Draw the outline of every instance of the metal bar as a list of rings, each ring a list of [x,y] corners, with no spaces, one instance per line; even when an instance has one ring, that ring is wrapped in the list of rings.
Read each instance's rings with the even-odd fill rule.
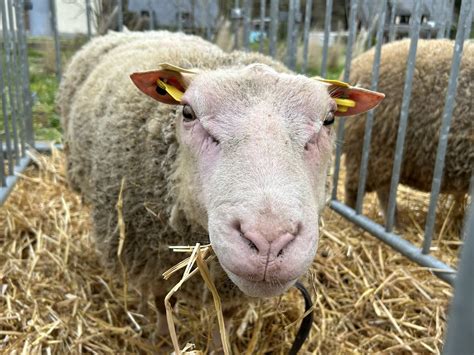
[[[473,18],[474,14],[474,5],[472,5],[470,10],[468,14],[468,18],[466,24],[466,28],[465,33],[464,40],[469,40],[472,27]]]
[[[6,151],[8,174],[11,175],[13,174],[14,164],[13,160],[12,147],[10,127],[8,116],[7,107],[7,100],[4,89],[1,92],[2,111],[5,135],[5,150],[2,145],[2,158],[3,156],[3,152]],[[3,63],[4,53],[3,48],[0,47],[0,83],[1,87],[5,88],[5,82],[3,73],[4,71]],[[4,11],[3,0],[0,0],[2,3],[0,7],[0,10],[2,14],[2,20]],[[5,34],[8,30],[4,25],[3,31]],[[2,181],[2,187],[7,183]]]
[[[374,116],[374,109],[368,112],[365,126],[365,130],[361,163],[359,174],[359,179],[356,204],[356,213],[359,214],[362,212],[363,199],[365,194],[365,189],[366,185],[368,164],[372,131]],[[378,85],[381,56],[381,50],[383,42],[386,13],[387,0],[381,0],[379,16],[378,20],[379,20],[376,38],[376,45],[373,64],[371,90],[377,91]]]
[[[287,36],[287,65],[291,70],[295,70],[296,66],[296,55],[297,37],[298,27],[297,29],[296,19],[297,13],[299,10],[299,0],[290,0],[289,5],[288,19]]]
[[[25,106],[25,119],[24,123],[25,131],[25,139],[27,144],[33,147],[34,145],[34,132],[32,116],[32,99],[30,89],[30,82],[29,67],[25,26],[24,21],[24,0],[19,0],[17,3],[19,7],[17,11],[17,23],[19,34],[21,51],[20,52],[21,60],[23,64],[22,68],[23,88],[23,98]]]
[[[470,202],[469,206],[466,210],[464,219],[463,232],[461,235],[462,239],[463,240],[467,240],[468,236],[472,236],[473,232],[474,234],[474,229],[469,227],[470,219],[472,219],[474,216],[473,217],[474,211],[474,167],[473,165],[472,169],[470,181],[470,186],[469,190]]]
[[[405,79],[399,126],[398,130],[392,174],[388,207],[386,226],[387,232],[391,232],[393,228],[395,219],[396,200],[397,190],[399,182],[406,132],[412,88],[413,79],[415,68],[417,46],[419,35],[421,15],[422,5],[422,1],[414,1],[414,8],[412,12],[411,37],[409,53],[407,63],[406,79]]]
[[[443,14],[439,17],[441,19],[440,26],[437,33],[437,39],[441,39],[444,38],[446,30],[446,23],[447,21],[446,16],[448,9],[449,4],[448,1],[443,1],[441,6],[442,8],[442,10],[441,10]]]
[[[391,7],[390,19],[389,30],[389,42],[391,42],[395,40],[396,35],[395,16],[397,9],[397,4],[398,0],[392,0]]]
[[[322,77],[326,77],[327,71],[327,61],[328,55],[329,39],[331,28],[332,10],[333,4],[333,0],[326,0],[325,24],[324,34],[323,51],[322,56],[321,71],[321,75]]]
[[[239,0],[235,0],[234,3],[234,8],[231,15],[233,31],[234,41],[233,49],[237,51],[239,44],[239,33],[240,27],[241,11],[239,3]]]
[[[61,78],[62,69],[61,68],[61,62],[60,41],[58,32],[57,21],[57,17],[56,4],[55,0],[50,0],[50,16],[51,26],[53,30],[54,41],[55,47],[56,72],[57,81],[60,82]]]
[[[247,51],[249,50],[249,39],[251,22],[252,14],[252,5],[253,1],[251,0],[244,0],[244,14],[243,23],[244,27],[243,34],[243,42],[244,50]]]
[[[270,30],[270,43],[269,54],[274,58],[276,57],[277,41],[277,36],[279,24],[279,0],[271,0],[270,17],[271,17]]]
[[[265,33],[265,24],[266,4],[266,0],[260,0],[260,29],[259,34],[260,32],[259,43],[259,52],[263,54],[264,48],[264,38],[263,34]]]
[[[205,15],[203,9],[203,1],[205,0],[198,0],[197,7],[198,9],[199,19],[197,22],[197,26],[199,30],[198,30],[201,36],[204,38],[206,34],[205,28],[204,23],[205,25]]]
[[[463,0],[462,2],[457,29],[456,39],[454,47],[452,63],[443,115],[439,141],[437,149],[436,159],[431,190],[430,201],[427,218],[425,226],[425,230],[423,246],[423,253],[428,254],[430,250],[434,228],[436,213],[436,208],[441,187],[442,180],[449,133],[454,105],[457,88],[457,80],[459,73],[461,63],[465,33],[467,29],[469,20],[469,15],[471,10],[472,0]]]
[[[376,223],[370,219],[362,215],[358,215],[353,209],[339,201],[333,200],[330,203],[330,207],[345,218],[359,226],[386,244],[406,257],[422,266],[432,269],[432,272],[441,279],[452,285],[454,283],[455,275],[455,270],[449,266],[430,255],[422,254],[420,249],[415,246],[398,235],[391,232],[386,232],[383,226]]]
[[[287,21],[287,58],[286,62],[287,66],[291,69],[294,69],[292,56],[296,55],[295,54],[292,50],[292,36],[295,17],[294,13],[295,11],[295,0],[289,0],[289,7]]]
[[[13,147],[15,164],[19,164],[19,147],[17,127],[16,104],[13,88],[14,79],[12,76],[12,65],[11,60],[12,56],[11,52],[12,42],[10,35],[9,21],[7,19],[7,14],[4,1],[0,1],[0,5],[2,14],[3,34],[3,41],[5,52],[5,77],[4,81],[8,88],[8,99],[7,103],[9,104],[11,116],[11,133],[13,136]],[[8,119],[8,110],[4,116],[5,124],[5,128],[10,125],[10,121]],[[12,170],[9,170],[9,175],[12,175]],[[7,109],[7,104],[5,104],[5,108]],[[2,89],[5,88],[2,84]]]
[[[308,59],[309,36],[310,27],[311,25],[312,9],[312,0],[306,0],[305,14],[304,27],[303,51],[303,62],[301,71],[304,75],[307,71]]]
[[[0,187],[4,187],[6,186],[5,169],[5,156],[3,148],[3,141],[0,135],[0,146],[1,144],[0,151]]]
[[[26,154],[25,149],[28,142],[29,132],[28,132],[31,119],[30,110],[31,95],[29,91],[29,74],[26,78],[25,73],[28,69],[28,58],[26,46],[26,42],[23,19],[24,15],[24,4],[23,0],[14,0],[15,14],[15,18],[17,33],[18,56],[20,64],[18,68],[18,79],[20,87],[22,99],[22,109],[23,115],[22,120],[23,156]]]
[[[452,23],[452,19],[454,11],[454,0],[448,0],[447,16],[448,20],[446,22],[446,26],[445,31],[444,38],[450,38],[451,29]]]
[[[181,7],[181,0],[177,0],[176,3],[177,8],[178,6],[178,31],[181,32],[183,31],[183,17],[182,13],[183,9]],[[152,13],[150,12],[150,20],[151,18]],[[151,11],[151,5],[147,5],[150,7],[150,11]]]
[[[212,40],[212,36],[211,19],[211,15],[210,11],[212,4],[210,0],[205,0],[205,6],[204,10],[206,22],[206,39],[210,41]]]
[[[31,160],[30,156],[25,156],[19,160],[19,164],[15,167],[14,172],[12,172],[11,176],[6,177],[6,186],[4,187],[0,187],[0,205],[3,205],[14,186],[19,178],[18,174],[21,174],[28,166]]]
[[[91,5],[90,0],[85,0],[86,12],[87,30],[87,35],[89,41],[92,37],[91,20]]]
[[[371,6],[368,6],[369,13],[368,14],[369,17],[368,26],[366,38],[364,45],[364,49],[367,50],[371,48],[372,47],[372,43],[373,33],[375,29],[376,25],[376,20],[377,20],[375,16],[376,14],[376,6],[378,9],[379,1],[376,2],[371,4]],[[363,1],[363,4],[366,5],[367,1]]]
[[[474,347],[474,283],[471,281],[474,274],[474,204],[472,198],[474,195],[474,173],[471,178],[471,202],[469,210],[469,217],[465,225],[463,233],[466,237],[461,253],[458,276],[455,282],[455,288],[454,297],[450,306],[446,339],[443,351],[443,355],[472,354]]]
[[[46,141],[38,141],[35,146],[34,148],[35,150],[36,151],[40,153],[50,154],[52,150],[52,146],[59,150],[63,150],[63,145],[58,143],[54,143]],[[5,143],[2,148],[5,150]]]
[[[21,77],[21,61],[19,61],[19,50],[20,48],[17,28],[15,28],[15,20],[13,12],[14,7],[11,0],[7,0],[8,10],[8,16],[9,26],[12,30],[11,35],[12,44],[13,76],[13,86],[15,94],[15,105],[14,109],[16,110],[17,118],[16,122],[19,139],[21,156],[25,156],[25,138],[24,121],[25,117],[24,112],[24,103],[22,95],[21,85],[20,81]],[[16,10],[15,15],[16,17]]]
[[[154,30],[155,26],[154,15],[154,11],[152,5],[151,7],[151,2],[148,3],[149,21],[149,29],[150,31]],[[178,12],[178,27],[178,31],[182,32],[182,25],[181,14]],[[180,10],[180,7],[178,7],[178,11],[181,11]]]
[[[123,30],[123,0],[116,0],[117,2],[117,27],[119,32],[122,32]]]
[[[50,154],[52,150],[52,146],[59,150],[63,150],[63,145],[58,143],[54,143],[46,141],[38,141],[35,146],[34,148],[37,152],[41,153]],[[6,150],[6,145],[4,142],[0,149]]]
[[[349,81],[351,65],[352,53],[352,48],[354,43],[356,28],[356,17],[358,6],[358,0],[351,0],[350,16],[349,27],[349,34],[347,44],[343,81]],[[337,134],[337,141],[334,171],[333,184],[332,198],[333,200],[337,199],[337,189],[339,177],[340,165],[341,158],[342,152],[342,147],[344,136],[344,127],[345,119],[341,117],[339,120],[339,124]]]

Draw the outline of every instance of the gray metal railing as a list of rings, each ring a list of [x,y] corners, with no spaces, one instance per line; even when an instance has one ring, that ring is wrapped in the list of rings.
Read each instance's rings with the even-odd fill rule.
[[[2,42],[0,50],[0,84],[2,88],[1,95],[1,110],[2,116],[0,138],[0,205],[4,203],[16,182],[19,174],[28,166],[30,159],[26,152],[27,145],[34,145],[33,125],[31,115],[31,106],[32,102],[29,87],[29,70],[27,58],[27,49],[24,23],[23,18],[23,0],[0,0],[0,8],[2,23]]]
[[[356,213],[361,215],[362,211],[363,200],[365,193],[367,174],[368,165],[370,150],[370,145],[372,134],[372,129],[374,118],[374,112],[372,109],[367,115],[364,138],[362,156],[356,202]],[[381,50],[383,42],[383,38],[386,14],[387,0],[381,0],[380,9],[378,20],[379,21],[378,26],[376,40],[376,46],[372,74],[371,90],[377,91],[378,85],[381,56]]]
[[[407,65],[406,77],[403,92],[400,117],[395,152],[389,198],[387,215],[386,228],[387,232],[392,232],[394,225],[395,218],[396,198],[400,177],[406,131],[408,123],[408,113],[410,104],[413,80],[415,68],[416,55],[421,21],[422,1],[415,1],[412,16],[411,37]]]
[[[462,249],[461,258],[459,265],[459,272],[455,284],[455,293],[454,298],[450,307],[448,328],[444,350],[444,355],[472,354],[474,351],[474,286],[473,278],[474,272],[474,204],[471,203],[470,210],[465,224],[463,233],[465,242]],[[470,184],[470,195],[474,196],[474,169],[473,171]]]

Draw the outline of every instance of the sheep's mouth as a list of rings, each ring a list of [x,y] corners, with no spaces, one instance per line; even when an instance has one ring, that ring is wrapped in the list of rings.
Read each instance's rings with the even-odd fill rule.
[[[297,279],[286,281],[281,281],[276,279],[270,280],[262,280],[258,281],[254,280],[250,280],[237,275],[227,270],[226,269],[227,274],[232,281],[242,292],[248,296],[253,297],[265,298],[278,296],[286,291],[296,283]]]

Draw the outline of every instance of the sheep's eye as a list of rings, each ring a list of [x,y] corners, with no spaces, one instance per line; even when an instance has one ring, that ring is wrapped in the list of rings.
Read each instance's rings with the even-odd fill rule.
[[[323,125],[326,126],[332,125],[334,123],[335,117],[334,112],[330,112],[326,118],[323,122]]]
[[[184,104],[182,113],[183,115],[183,121],[188,122],[190,122],[196,119],[196,117],[194,112],[190,105],[185,105]]]

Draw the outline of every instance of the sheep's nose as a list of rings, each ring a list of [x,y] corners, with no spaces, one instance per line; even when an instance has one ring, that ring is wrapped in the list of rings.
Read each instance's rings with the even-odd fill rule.
[[[298,223],[298,227],[285,230],[280,228],[272,228],[268,230],[251,229],[246,231],[239,229],[240,235],[248,245],[250,249],[255,251],[260,256],[270,257],[274,258],[282,256],[286,247],[296,238],[300,230],[300,224]]]

